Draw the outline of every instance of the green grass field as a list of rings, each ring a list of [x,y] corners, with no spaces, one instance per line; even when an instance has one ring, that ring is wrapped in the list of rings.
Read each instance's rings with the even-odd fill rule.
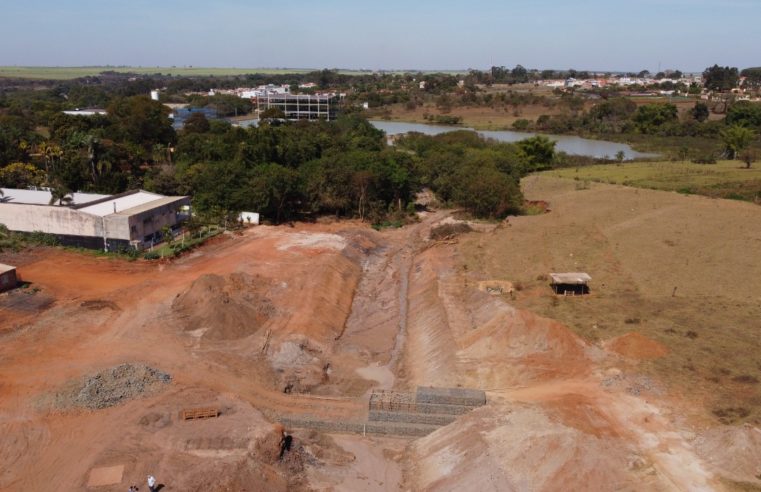
[[[601,165],[548,171],[542,174],[555,177],[573,179],[580,182],[597,182],[704,195],[714,197],[744,200],[761,203],[761,163],[756,163],[748,170],[741,161],[720,161],[716,164],[696,164],[688,162],[679,162],[659,161]]]
[[[46,80],[66,80],[89,76],[94,76],[106,71],[110,71],[143,75],[153,75],[158,74],[176,76],[196,77],[205,76],[229,76],[255,74],[272,75],[307,73],[320,69],[296,68],[228,68],[204,67],[116,67],[100,66],[78,67],[32,67],[0,66],[0,78],[16,78]],[[338,72],[345,75],[357,75],[373,73],[371,71],[353,70],[343,70],[339,69]],[[454,71],[442,71],[442,73],[465,73]],[[387,72],[400,74],[406,72],[400,71]]]

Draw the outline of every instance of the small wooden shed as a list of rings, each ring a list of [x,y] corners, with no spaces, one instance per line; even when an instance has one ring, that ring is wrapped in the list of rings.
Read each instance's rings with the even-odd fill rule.
[[[583,272],[570,272],[566,273],[550,273],[551,283],[554,292],[559,295],[582,295],[589,294],[589,288],[588,284],[591,280],[591,276]]]
[[[3,292],[12,289],[16,287],[17,283],[16,267],[0,263],[0,292]]]

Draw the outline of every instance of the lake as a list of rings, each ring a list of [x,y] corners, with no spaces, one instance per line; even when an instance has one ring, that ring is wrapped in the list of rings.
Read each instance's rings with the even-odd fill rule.
[[[619,151],[623,151],[626,159],[657,157],[657,154],[645,153],[635,151],[627,144],[598,140],[587,139],[575,136],[557,135],[544,135],[556,142],[556,150],[575,155],[583,155],[598,158],[614,158]],[[433,135],[460,130],[467,130],[476,131],[470,128],[455,126],[432,125],[428,124],[374,120],[370,122],[376,127],[384,131],[389,135],[403,134],[410,132],[417,132],[429,135]],[[536,133],[509,131],[480,131],[476,132],[485,137],[504,142],[516,142],[537,135]]]
[[[587,139],[575,136],[557,135],[544,135],[556,142],[556,150],[565,152],[569,154],[613,159],[619,151],[623,151],[626,159],[658,157],[657,154],[637,152],[628,145],[609,141]],[[393,121],[371,120],[370,123],[377,128],[384,131],[388,135],[396,135],[411,132],[417,132],[429,135],[433,135],[460,130],[468,130],[475,131],[471,128],[456,126],[447,126]],[[509,131],[477,131],[482,136],[503,142],[516,142],[537,135],[537,133]],[[240,121],[233,123],[245,127],[258,124],[258,119]]]

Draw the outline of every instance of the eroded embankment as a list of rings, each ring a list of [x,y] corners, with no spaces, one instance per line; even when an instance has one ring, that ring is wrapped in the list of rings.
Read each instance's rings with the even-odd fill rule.
[[[456,268],[456,248],[450,245],[435,245],[416,256],[410,280],[410,302],[405,370],[410,384],[463,386],[489,390],[489,405],[415,442],[412,450],[407,481],[414,490],[448,490],[482,488],[498,490],[555,490],[561,482],[567,490],[637,488],[643,490],[712,490],[717,482],[704,461],[697,454],[688,433],[678,427],[668,409],[662,409],[646,391],[635,397],[617,378],[608,376],[621,373],[610,366],[616,360],[603,350],[586,344],[566,327],[554,321],[511,307],[502,298],[479,291],[476,278]]]

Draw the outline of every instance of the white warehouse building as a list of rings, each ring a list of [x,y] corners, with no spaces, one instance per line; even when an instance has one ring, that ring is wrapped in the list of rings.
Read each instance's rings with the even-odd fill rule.
[[[143,249],[160,240],[162,230],[166,227],[175,228],[189,216],[190,197],[184,196],[165,196],[140,190],[134,190],[115,195],[76,193],[70,195],[71,201],[63,205],[51,204],[52,192],[45,190],[29,190],[2,188],[0,199],[0,223],[12,231],[25,232],[40,232],[56,236],[61,244],[93,249],[122,250],[129,248]]]

